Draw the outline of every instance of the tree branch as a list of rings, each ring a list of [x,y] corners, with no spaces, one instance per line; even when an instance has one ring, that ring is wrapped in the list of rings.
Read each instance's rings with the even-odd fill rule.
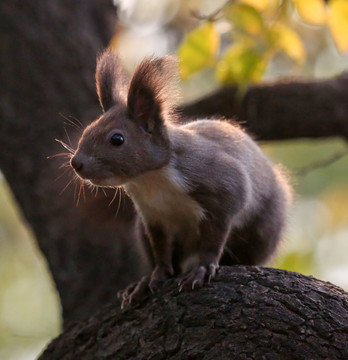
[[[244,126],[260,140],[281,140],[305,137],[314,138],[337,136],[348,139],[348,71],[340,76],[329,80],[321,81],[298,81],[298,80],[253,86],[248,89],[241,101],[238,100],[237,89],[233,87],[220,89],[214,93],[192,103],[185,105],[179,109],[186,116],[193,117],[222,116],[226,118],[234,118]]]
[[[116,359],[120,360],[143,359],[264,359],[272,360],[348,359],[348,294],[336,286],[299,274],[273,269],[238,266],[222,268],[215,281],[201,289],[186,293],[178,293],[177,280],[168,281],[162,291],[152,296],[141,304],[120,310],[118,301],[114,301],[86,322],[73,325],[50,344],[39,360],[100,359]]]

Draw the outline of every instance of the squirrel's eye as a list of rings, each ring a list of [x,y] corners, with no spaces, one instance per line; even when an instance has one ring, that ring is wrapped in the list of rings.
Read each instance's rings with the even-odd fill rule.
[[[110,139],[110,143],[115,146],[119,146],[123,144],[124,143],[124,139],[123,135],[119,134],[120,133],[116,133],[112,135]]]

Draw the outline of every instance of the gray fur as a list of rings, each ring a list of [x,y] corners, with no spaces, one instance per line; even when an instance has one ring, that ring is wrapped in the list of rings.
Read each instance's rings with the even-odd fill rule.
[[[126,102],[127,91],[129,79],[123,71],[120,65],[120,61],[111,50],[106,50],[98,59],[97,63],[96,78],[96,84],[97,92],[101,106],[104,112],[108,110],[117,102],[121,102],[125,104]]]
[[[107,51],[99,60],[96,77],[103,80],[98,83],[98,93],[106,113],[87,128],[82,135],[72,163],[79,176],[99,186],[123,186],[134,202],[143,221],[152,249],[154,261],[154,270],[151,277],[145,278],[136,286],[132,286],[123,292],[124,303],[128,303],[139,297],[140,290],[148,288],[145,283],[153,290],[159,286],[163,280],[177,272],[191,270],[183,276],[180,282],[182,288],[202,286],[206,278],[213,278],[220,261],[227,264],[264,264],[274,252],[283,234],[287,210],[291,201],[291,191],[285,177],[266,157],[258,146],[240,127],[229,122],[214,120],[200,120],[182,125],[173,122],[174,93],[170,84],[173,74],[173,60],[167,57],[160,59],[145,59],[136,70],[130,83],[127,103],[117,100],[125,97],[118,93],[116,74],[123,74],[117,62],[113,61],[111,53]],[[116,147],[110,144],[110,136],[115,133],[122,134],[125,140],[124,144]]]

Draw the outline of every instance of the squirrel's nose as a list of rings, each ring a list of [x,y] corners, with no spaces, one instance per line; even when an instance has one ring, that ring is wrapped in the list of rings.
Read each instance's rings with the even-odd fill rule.
[[[72,157],[70,162],[72,167],[77,171],[81,171],[83,167],[83,162],[80,160],[75,156],[73,157]]]

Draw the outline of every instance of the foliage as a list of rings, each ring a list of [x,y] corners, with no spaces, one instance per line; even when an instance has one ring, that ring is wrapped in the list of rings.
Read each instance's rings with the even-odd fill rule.
[[[230,0],[214,13],[207,16],[197,16],[202,20],[197,27],[190,31],[181,43],[178,52],[180,63],[181,77],[185,79],[205,68],[210,67],[214,68],[216,80],[225,84],[238,84],[243,85],[261,80],[269,62],[279,53],[283,53],[291,59],[295,67],[300,67],[304,65],[306,58],[306,53],[304,44],[300,34],[293,25],[293,18],[299,16],[304,23],[314,26],[327,26],[338,50],[342,52],[348,51],[348,0],[332,0],[328,2],[321,0],[252,0]]]

